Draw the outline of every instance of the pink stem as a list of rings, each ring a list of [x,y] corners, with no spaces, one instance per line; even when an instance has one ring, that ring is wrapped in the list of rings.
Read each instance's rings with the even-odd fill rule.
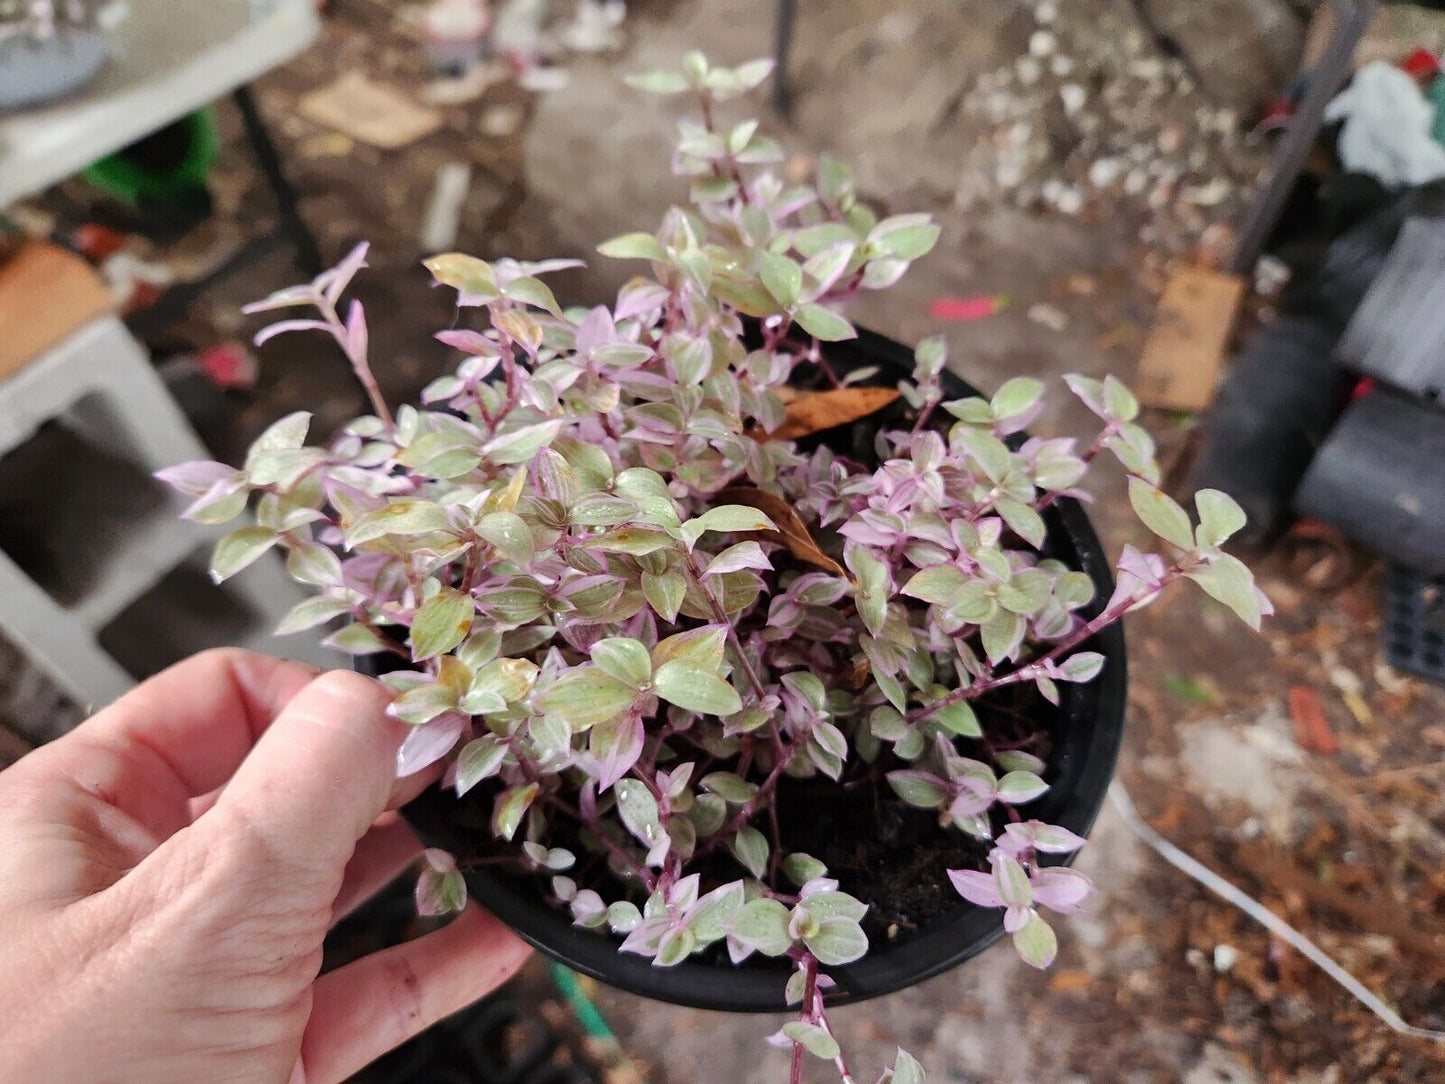
[[[803,996],[801,1016],[804,1022],[811,1022],[810,1018],[813,1013],[813,1006],[817,991],[818,961],[809,954],[804,958],[805,980],[805,988]],[[801,1084],[805,1051],[801,1043],[795,1042],[793,1046],[789,1084]]]
[[[352,353],[345,324],[340,318],[333,303],[323,298],[317,304],[326,320],[332,334],[346,356],[358,381],[367,395],[373,411],[389,430],[395,430],[394,419],[381,393],[365,354],[359,356]]]
[[[905,717],[907,723],[914,723],[944,708],[965,700],[972,700],[993,689],[1033,679],[1039,675],[1041,667],[1060,658],[1124,615],[1134,606],[1158,593],[1199,561],[1191,552],[1164,573],[1157,587],[1144,589],[1107,608],[1092,620],[1086,623],[1044,655],[998,677],[981,676],[969,684],[954,690],[935,701],[909,712]]]

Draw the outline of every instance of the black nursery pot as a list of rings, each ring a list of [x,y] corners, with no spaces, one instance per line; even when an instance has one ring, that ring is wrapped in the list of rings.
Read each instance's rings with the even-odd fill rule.
[[[737,1012],[775,1012],[785,1010],[784,987],[792,967],[787,960],[754,956],[739,968],[691,960],[672,967],[656,967],[645,957],[618,952],[619,939],[609,933],[575,927],[566,913],[546,899],[547,879],[535,874],[511,874],[486,866],[465,872],[472,896],[537,949],[574,970],[631,993],[682,1006]],[[1051,789],[1028,808],[1028,815],[1087,835],[1103,803],[1121,744],[1126,694],[1126,657],[1123,630],[1115,623],[1082,647],[1102,653],[1107,661],[1100,676],[1087,685],[1061,684],[1062,704],[1049,725],[1052,753],[1045,773]],[[828,972],[838,983],[828,1002],[839,1004],[861,1001],[910,987],[976,956],[1002,936],[1002,911],[977,907],[959,899],[957,908],[892,941],[872,945],[863,960]],[[1065,498],[1046,511],[1046,554],[1090,575],[1096,586],[1095,600],[1082,613],[1096,616],[1113,591],[1112,569],[1083,509]],[[831,345],[828,359],[838,373],[876,365],[880,372],[867,382],[890,386],[913,370],[912,351],[884,337],[862,330],[856,340]],[[402,811],[425,844],[459,852],[466,849],[465,831],[450,818],[458,799],[450,792],[435,786]],[[945,391],[951,399],[975,393],[964,381],[944,373]]]

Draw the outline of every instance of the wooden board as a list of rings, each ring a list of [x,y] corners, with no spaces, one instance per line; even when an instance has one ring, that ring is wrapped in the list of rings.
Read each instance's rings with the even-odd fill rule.
[[[1140,400],[1150,406],[1193,412],[1207,408],[1212,400],[1245,289],[1244,281],[1239,277],[1205,269],[1192,268],[1175,274],[1165,286],[1144,348],[1134,388]]]
[[[417,105],[395,88],[372,82],[360,71],[349,71],[329,84],[302,97],[298,105],[299,114],[317,124],[337,130],[362,142],[384,149],[396,149],[407,145],[439,128],[443,118],[437,110]]]
[[[84,259],[64,248],[44,242],[32,241],[21,244],[11,257],[0,265],[0,381],[19,371],[47,349],[101,315],[113,311],[115,303],[108,288]]]

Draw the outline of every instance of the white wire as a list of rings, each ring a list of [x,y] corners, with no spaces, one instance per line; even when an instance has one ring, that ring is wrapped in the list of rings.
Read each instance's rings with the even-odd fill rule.
[[[1242,911],[1300,952],[1398,1034],[1445,1043],[1445,1031],[1407,1024],[1394,1010],[1306,937],[1251,897],[1168,841],[1147,823],[1138,813],[1122,783],[1116,780],[1110,786],[1109,795],[1116,809],[1134,834],[1170,864]]]

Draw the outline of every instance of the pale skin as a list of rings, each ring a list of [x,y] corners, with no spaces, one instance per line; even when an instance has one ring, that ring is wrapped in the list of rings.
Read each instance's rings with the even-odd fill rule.
[[[70,732],[0,774],[0,1080],[331,1084],[491,990],[516,971],[528,954],[524,944],[475,904],[444,928],[407,944],[378,952],[318,978],[323,938],[331,925],[399,873],[420,854],[417,840],[392,811],[433,778],[394,781],[395,753],[406,729],[383,713],[389,697],[382,685],[353,673],[327,672],[234,649],[197,655],[145,683]]]

